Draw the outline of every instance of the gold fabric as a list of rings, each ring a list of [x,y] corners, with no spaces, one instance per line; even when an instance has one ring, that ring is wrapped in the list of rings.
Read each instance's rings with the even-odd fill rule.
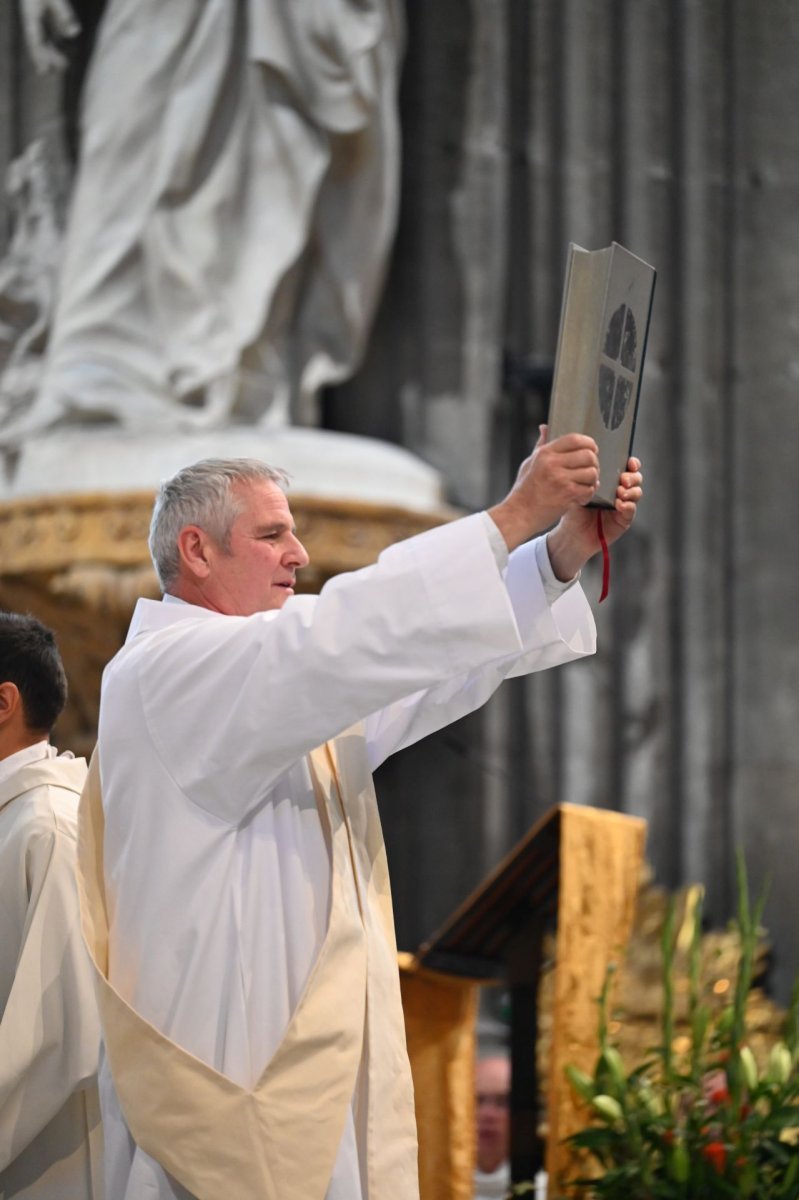
[[[475,1111],[474,1086],[476,1025],[479,991],[477,984],[421,968],[413,955],[400,954],[400,976],[408,1049],[413,1077],[419,1146],[420,1200],[472,1200],[475,1156]]]
[[[553,994],[553,1021],[548,1102],[549,1133],[547,1147],[547,1169],[551,1180],[557,1180],[572,1166],[570,1152],[563,1140],[586,1123],[564,1073],[569,1062],[592,1074],[597,1054],[598,1000],[609,962],[620,963],[632,928],[643,857],[646,827],[644,820],[604,810],[566,804],[561,806],[559,883],[556,958]]]
[[[584,806],[560,805],[560,840],[556,956],[554,968],[548,1106],[547,1169],[554,1180],[571,1164],[563,1139],[583,1123],[565,1075],[565,1064],[572,1062],[592,1072],[597,1052],[597,1000],[608,963],[621,959],[632,925],[645,841],[645,821]],[[476,983],[428,971],[411,955],[400,955],[401,981],[409,1052],[414,1082],[419,1143],[420,1200],[472,1200],[475,1152],[474,1065],[479,988]]]
[[[103,871],[104,820],[97,753],[93,758],[81,804],[79,828],[79,882],[84,933],[95,965],[106,1052],[123,1113],[136,1142],[199,1200],[219,1200],[220,1196],[257,1197],[261,1200],[323,1200],[333,1168],[366,1039],[375,1052],[368,1055],[369,1097],[367,1155],[370,1200],[417,1196],[416,1147],[412,1098],[399,995],[388,875],[371,779],[362,754],[352,753],[363,741],[355,730],[311,753],[309,763],[320,815],[331,856],[332,887],[329,928],[309,981],[280,1046],[252,1090],[242,1088],[170,1040],[133,1010],[108,981],[108,930]]]

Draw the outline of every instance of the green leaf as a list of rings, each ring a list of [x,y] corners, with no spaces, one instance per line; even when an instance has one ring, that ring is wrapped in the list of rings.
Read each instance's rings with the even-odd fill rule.
[[[565,1068],[565,1072],[570,1083],[575,1092],[584,1099],[588,1100],[592,1100],[596,1092],[594,1080],[584,1072],[569,1063]]]
[[[610,1092],[618,1098],[624,1094],[627,1083],[627,1079],[622,1058],[617,1049],[608,1044],[603,1051],[603,1059],[609,1073],[611,1084]]]
[[[657,1065],[658,1059],[654,1058],[645,1061],[631,1071],[628,1077],[628,1081],[633,1084],[646,1075]]]
[[[784,1197],[790,1197],[795,1198],[799,1191],[799,1187],[795,1188],[794,1184],[799,1184],[799,1153],[795,1153],[791,1162],[783,1177],[778,1195]]]
[[[679,1141],[673,1148],[670,1158],[670,1169],[673,1177],[677,1182],[686,1183],[690,1176],[690,1157],[684,1143]]]
[[[607,1127],[593,1126],[582,1130],[569,1137],[568,1141],[571,1145],[594,1152],[622,1144],[622,1139],[617,1131]]]
[[[662,1054],[664,1073],[668,1081],[672,1077],[673,1057],[672,1047],[674,1032],[673,968],[675,949],[675,905],[674,898],[670,896],[661,937],[663,997],[662,1032]]]
[[[799,1128],[799,1106],[792,1105],[785,1107],[778,1108],[762,1118],[761,1125],[762,1129],[782,1131],[786,1129]]]

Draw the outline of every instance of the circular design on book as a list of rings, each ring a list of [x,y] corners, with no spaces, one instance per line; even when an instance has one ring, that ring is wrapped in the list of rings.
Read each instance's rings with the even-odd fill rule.
[[[605,428],[616,430],[623,423],[633,392],[637,362],[637,325],[631,308],[626,304],[622,304],[613,313],[607,326],[598,375],[598,403]]]

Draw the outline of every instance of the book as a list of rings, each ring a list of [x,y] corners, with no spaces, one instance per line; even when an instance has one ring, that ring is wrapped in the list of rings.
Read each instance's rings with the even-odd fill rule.
[[[586,433],[598,443],[600,463],[600,486],[591,503],[594,507],[613,508],[620,474],[625,470],[632,448],[656,276],[654,268],[615,242],[606,248],[590,252],[572,243],[569,248],[548,421],[550,440],[569,432]]]

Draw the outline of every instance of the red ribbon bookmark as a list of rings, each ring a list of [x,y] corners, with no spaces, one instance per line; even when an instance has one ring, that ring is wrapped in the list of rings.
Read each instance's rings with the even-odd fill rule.
[[[610,572],[610,561],[608,545],[604,532],[602,517],[602,510],[597,508],[597,532],[602,551],[603,563],[602,588],[599,603],[602,603],[606,598],[609,592]]]

